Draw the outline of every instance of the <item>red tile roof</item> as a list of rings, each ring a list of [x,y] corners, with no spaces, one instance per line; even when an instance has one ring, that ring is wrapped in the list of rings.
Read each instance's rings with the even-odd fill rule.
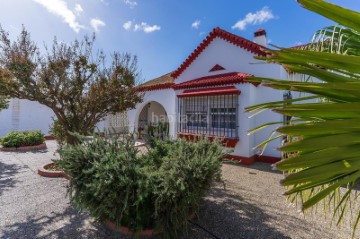
[[[177,89],[194,88],[201,87],[213,86],[226,85],[233,84],[244,83],[246,78],[252,76],[252,75],[245,73],[234,72],[232,73],[227,73],[204,77],[193,80],[187,81],[179,84],[175,84],[172,88]]]
[[[175,79],[172,77],[171,76],[172,72],[169,73],[162,76],[146,82],[138,86],[138,91],[153,91],[155,90],[168,89],[173,87]]]
[[[173,72],[171,76],[175,78],[176,78],[181,75],[181,74],[204,50],[216,37],[218,37],[235,45],[245,49],[248,51],[260,56],[265,56],[266,54],[264,50],[263,49],[264,47],[257,44],[251,41],[241,37],[228,32],[218,27],[214,29],[213,30],[205,39],[181,65],[177,70]]]
[[[218,95],[232,95],[236,94],[238,95],[242,92],[233,86],[228,86],[226,87],[220,87],[203,89],[191,90],[185,90],[182,94],[176,95],[179,97],[201,96]]]

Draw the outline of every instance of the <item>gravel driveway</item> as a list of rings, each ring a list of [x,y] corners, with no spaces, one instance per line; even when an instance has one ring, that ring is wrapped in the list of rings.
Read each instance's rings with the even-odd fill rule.
[[[185,237],[190,239],[215,238],[227,239],[246,238],[252,239],[259,238],[269,239],[274,238],[319,238],[323,239],[350,238],[351,234],[349,226],[345,224],[342,228],[330,227],[330,222],[324,221],[322,217],[312,217],[304,219],[303,215],[297,212],[296,208],[288,204],[283,194],[284,190],[279,184],[282,174],[270,170],[270,164],[256,163],[250,167],[244,167],[237,164],[223,163],[223,174],[226,184],[226,191],[221,184],[214,187],[205,200],[198,219],[194,221],[190,229],[190,234]],[[39,167],[53,159],[56,146],[55,141],[47,141],[48,150],[43,152],[15,153],[6,153],[0,152],[0,238],[5,239],[60,238],[129,238],[114,234],[104,228],[102,224],[94,221],[85,213],[80,213],[69,204],[69,200],[65,197],[67,181],[61,178],[54,179],[40,177],[36,172]],[[208,234],[206,230],[214,235]]]

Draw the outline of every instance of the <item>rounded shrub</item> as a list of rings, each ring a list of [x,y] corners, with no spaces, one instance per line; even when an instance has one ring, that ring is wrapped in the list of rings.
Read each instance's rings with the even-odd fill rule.
[[[58,163],[66,173],[70,176],[69,193],[73,203],[80,209],[88,211],[95,217],[101,220],[109,220],[114,222],[119,226],[125,226],[136,232],[145,229],[151,228],[161,231],[164,238],[179,238],[186,227],[189,215],[197,211],[201,199],[206,193],[213,182],[221,179],[222,148],[220,144],[203,141],[192,143],[182,140],[164,141],[156,140],[146,154],[141,154],[135,146],[133,138],[119,140],[115,139],[110,140],[94,136],[93,140],[73,146],[69,145],[59,151],[61,158]]]
[[[44,135],[41,131],[37,130],[38,131],[23,131],[25,132],[17,131],[13,131],[4,136],[1,140],[1,143],[3,147],[12,147],[31,146],[43,144],[45,140]]]

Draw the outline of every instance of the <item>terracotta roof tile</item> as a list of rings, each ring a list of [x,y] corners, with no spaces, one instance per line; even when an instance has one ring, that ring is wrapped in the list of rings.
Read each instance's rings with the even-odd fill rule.
[[[235,72],[231,72],[233,73],[227,73],[204,77],[193,80],[187,81],[179,84],[173,85],[174,90],[175,89],[180,89],[193,88],[211,86],[227,85],[231,84],[235,84],[244,83],[246,78],[252,76],[251,74]]]
[[[175,79],[172,77],[171,76],[172,72],[169,73],[162,76],[146,82],[140,85],[139,84],[138,90],[141,91],[148,91],[164,89],[172,88],[172,87],[174,84]]]
[[[266,53],[263,49],[264,47],[257,44],[249,40],[233,34],[226,31],[218,27],[214,29],[213,30],[205,39],[190,55],[181,65],[177,70],[173,72],[171,76],[175,78],[179,77],[184,70],[199,56],[201,52],[203,52],[206,47],[209,46],[212,41],[217,37],[218,37],[235,45],[245,49],[248,51],[260,56],[264,56],[267,54]]]

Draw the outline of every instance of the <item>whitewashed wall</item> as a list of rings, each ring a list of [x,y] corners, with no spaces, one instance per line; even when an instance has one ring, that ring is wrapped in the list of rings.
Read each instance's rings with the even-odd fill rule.
[[[0,111],[0,137],[1,137],[13,130],[18,130],[22,131],[29,130],[41,130],[45,135],[49,135],[49,128],[52,123],[52,118],[54,115],[51,109],[36,102],[25,100],[15,99],[11,99],[10,102],[9,108],[4,110]]]
[[[242,72],[262,77],[269,76],[279,76],[281,67],[276,64],[267,64],[261,61],[254,59],[254,54],[244,49],[234,45],[220,38],[215,38],[212,42],[192,63],[176,80],[176,83],[180,83],[202,77],[232,72]],[[225,70],[210,72],[208,71],[217,64],[218,64],[225,68]]]
[[[128,112],[129,132],[137,132],[139,116],[143,108],[148,105],[148,103],[155,101],[163,106],[169,119],[169,136],[175,138],[176,136],[176,107],[175,109],[176,101],[176,97],[174,89],[163,89],[165,90],[150,91],[145,93],[143,102],[136,105],[136,109],[130,110]]]
[[[19,131],[34,130],[40,130],[46,135],[50,135],[50,127],[53,122],[53,118],[57,119],[55,115],[51,109],[45,106],[33,101],[16,99],[11,99],[8,109],[0,110],[0,137],[2,137],[8,133],[15,130]],[[102,131],[108,127],[107,118],[97,124],[97,131]]]
[[[234,45],[220,38],[216,38],[193,62],[176,80],[176,83],[180,83],[206,76],[234,72],[241,72],[251,74],[260,77],[266,77],[280,79],[286,79],[286,73],[280,65],[274,64],[270,64],[254,59],[254,54],[244,49]],[[249,157],[259,152],[252,150],[252,148],[270,137],[271,133],[277,126],[269,127],[259,132],[252,136],[248,136],[246,132],[255,127],[270,122],[275,122],[282,121],[282,116],[272,112],[266,112],[258,115],[253,118],[249,119],[250,115],[244,112],[245,108],[252,105],[272,101],[282,100],[283,92],[274,90],[260,86],[256,87],[251,84],[241,84],[236,86],[242,92],[239,98],[239,117],[240,121],[239,136],[240,141],[235,148],[234,154],[245,157]],[[263,155],[278,157],[281,156],[279,152],[275,150],[280,144],[280,139],[270,142]],[[225,70],[212,72],[208,71],[217,64],[225,68]]]

